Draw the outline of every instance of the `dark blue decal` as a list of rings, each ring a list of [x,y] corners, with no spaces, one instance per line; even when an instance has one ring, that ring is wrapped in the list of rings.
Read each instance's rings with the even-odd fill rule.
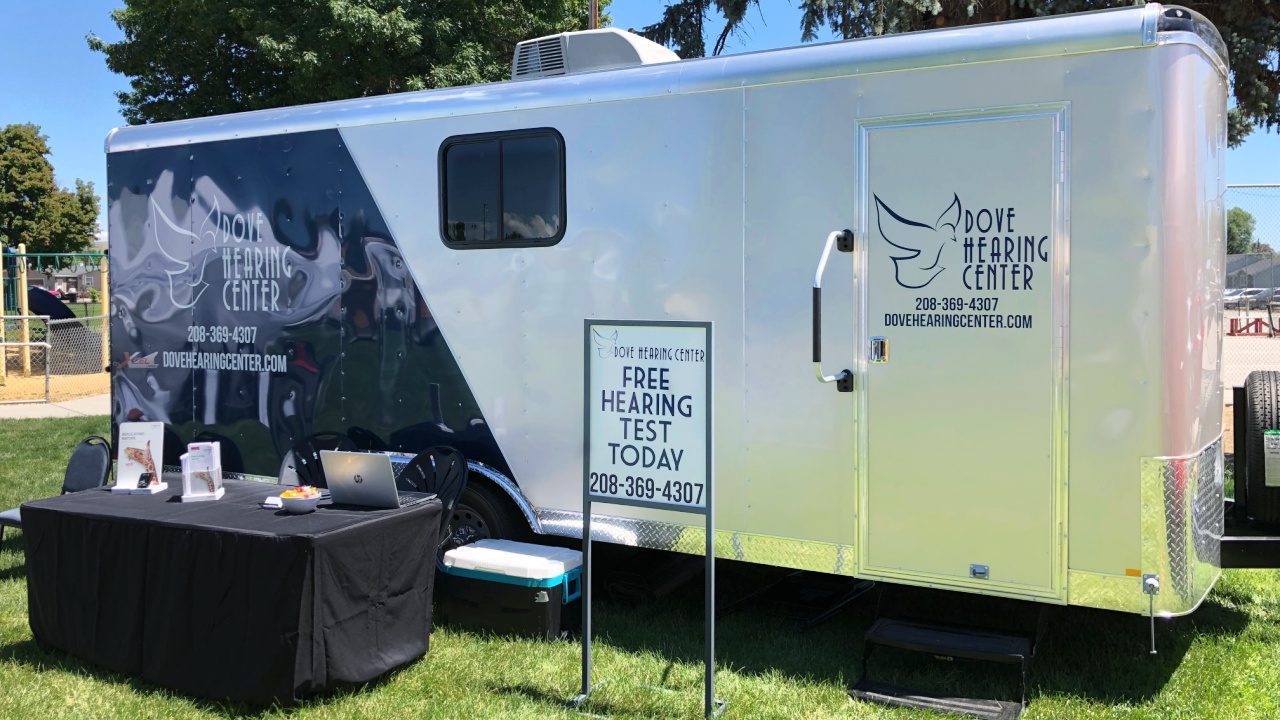
[[[319,431],[345,432],[362,448],[416,452],[443,443],[509,473],[509,469],[460,370],[338,131],[318,131],[113,154],[108,157],[114,422],[150,420],[168,424],[165,464],[175,465],[184,443],[196,439],[221,440],[225,470],[274,476],[283,453],[299,439]]]
[[[961,206],[958,196],[954,196],[952,202],[931,225],[905,218],[895,212],[877,196],[873,196],[876,204],[877,224],[881,237],[898,251],[890,256],[894,263],[896,283],[905,288],[915,289],[924,288],[946,268],[941,264],[944,250],[956,240],[956,231],[960,220]]]

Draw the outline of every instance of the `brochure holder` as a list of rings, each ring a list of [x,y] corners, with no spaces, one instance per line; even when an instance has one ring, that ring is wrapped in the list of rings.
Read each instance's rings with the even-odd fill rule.
[[[157,422],[131,422],[119,424],[116,483],[111,489],[112,493],[133,494],[154,494],[168,489],[167,483],[163,482],[159,460],[163,460],[164,436],[164,424]]]
[[[213,501],[221,498],[225,495],[220,458],[220,442],[215,442],[189,443],[187,452],[181,456],[183,480],[183,492],[181,498],[182,502],[192,502]]]

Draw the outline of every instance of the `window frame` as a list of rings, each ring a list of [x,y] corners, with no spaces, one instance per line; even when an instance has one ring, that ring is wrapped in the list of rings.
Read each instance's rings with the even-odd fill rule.
[[[437,154],[439,226],[441,240],[444,245],[455,250],[543,247],[555,246],[565,237],[567,226],[567,197],[566,146],[562,134],[553,127],[540,127],[514,130],[448,136],[441,144]],[[555,141],[558,151],[560,221],[556,235],[548,238],[534,239],[508,240],[501,238],[505,234],[504,207],[504,189],[502,140],[520,138],[550,138]],[[449,149],[456,146],[490,141],[496,141],[498,145],[498,198],[499,238],[498,242],[468,241],[458,241],[451,238],[448,226],[448,178],[446,157]]]

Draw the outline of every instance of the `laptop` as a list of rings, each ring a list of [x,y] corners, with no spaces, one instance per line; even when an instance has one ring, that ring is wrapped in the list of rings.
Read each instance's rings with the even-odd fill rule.
[[[322,450],[320,454],[322,466],[332,500],[335,504],[361,506],[383,509],[412,507],[436,496],[430,493],[398,491],[391,458],[382,453],[374,453]]]

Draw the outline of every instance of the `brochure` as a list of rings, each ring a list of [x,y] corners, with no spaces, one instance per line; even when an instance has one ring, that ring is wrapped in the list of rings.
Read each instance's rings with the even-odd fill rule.
[[[163,452],[164,424],[159,422],[134,422],[119,424],[116,483],[111,492],[134,494],[152,494],[166,490],[168,485],[163,481],[157,460],[162,460]]]
[[[220,499],[225,493],[222,480],[222,470],[220,462],[220,442],[201,442],[188,444],[188,453],[181,456],[183,475],[183,490],[182,501],[187,502],[209,501]]]

